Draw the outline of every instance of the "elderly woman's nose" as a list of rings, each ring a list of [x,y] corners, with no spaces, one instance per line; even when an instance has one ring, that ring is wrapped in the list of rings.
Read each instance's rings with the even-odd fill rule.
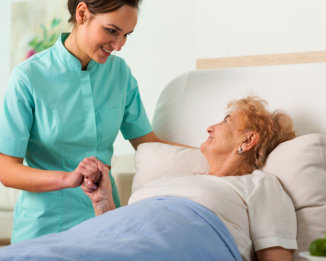
[[[214,126],[212,126],[214,125],[210,126],[207,128],[207,132],[210,133],[214,131]]]

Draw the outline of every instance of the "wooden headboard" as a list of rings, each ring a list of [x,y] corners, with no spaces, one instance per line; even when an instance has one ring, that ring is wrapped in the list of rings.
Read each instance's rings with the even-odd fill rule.
[[[317,52],[310,52],[294,53],[274,54],[266,55],[244,56],[235,57],[213,58],[207,58],[197,59],[196,64],[196,68],[199,69],[227,68],[236,67],[258,66],[273,65],[292,64],[313,63],[326,62],[326,51],[319,51]]]

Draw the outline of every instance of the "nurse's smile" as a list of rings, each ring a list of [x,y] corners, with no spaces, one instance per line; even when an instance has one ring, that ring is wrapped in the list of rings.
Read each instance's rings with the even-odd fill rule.
[[[101,48],[103,51],[104,55],[110,56],[111,52],[111,51],[107,49],[102,46]]]
[[[111,12],[94,14],[89,11],[87,6],[84,2],[80,2],[77,7],[76,12],[76,18],[77,22],[73,30],[67,39],[64,44],[68,51],[74,55],[81,62],[83,71],[87,68],[88,63],[92,60],[96,61],[98,63],[105,63],[113,50],[120,51],[125,44],[128,36],[132,33],[137,23],[138,15],[138,9],[127,5],[125,5],[118,9]]]

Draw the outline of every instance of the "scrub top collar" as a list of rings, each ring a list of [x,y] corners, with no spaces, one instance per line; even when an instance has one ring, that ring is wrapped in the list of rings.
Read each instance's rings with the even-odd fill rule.
[[[64,63],[69,70],[76,72],[83,72],[91,71],[94,66],[97,63],[93,60],[91,60],[87,66],[87,69],[84,71],[82,70],[82,66],[80,61],[73,55],[67,50],[63,43],[67,38],[69,35],[69,33],[62,33],[58,40],[56,42],[54,46],[55,49],[59,59]]]

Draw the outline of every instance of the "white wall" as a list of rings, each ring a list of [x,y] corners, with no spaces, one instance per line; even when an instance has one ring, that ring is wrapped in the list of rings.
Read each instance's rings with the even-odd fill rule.
[[[326,6],[326,1],[322,0],[275,0],[271,1],[261,0],[248,0],[244,1],[234,0],[198,0],[196,40],[196,57],[200,58],[211,57],[220,57],[262,54],[314,51],[326,50],[326,18],[325,14]]]
[[[195,62],[196,58],[279,53],[325,50],[326,44],[326,0],[276,0],[272,1],[260,0],[248,0],[244,1],[236,0],[143,0],[141,7],[138,25],[120,55],[126,59],[138,81],[144,104],[149,117],[151,120],[158,95],[164,86],[174,77],[188,70],[195,69]],[[0,26],[3,39],[0,43],[0,95],[2,104],[2,95],[5,89],[9,75],[10,21],[10,3],[17,0],[8,0],[1,3],[2,14],[0,18]],[[115,143],[115,154],[125,154],[134,152],[131,147],[120,135]]]

